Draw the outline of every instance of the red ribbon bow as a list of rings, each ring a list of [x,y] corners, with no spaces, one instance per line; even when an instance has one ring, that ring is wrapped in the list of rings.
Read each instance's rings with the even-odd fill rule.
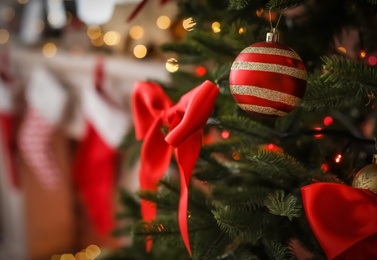
[[[210,116],[219,90],[211,81],[206,81],[189,92],[182,96],[178,103],[174,105],[158,84],[150,82],[136,82],[134,90],[132,94],[132,105],[136,134],[136,138],[140,140],[144,140],[141,152],[140,187],[143,190],[157,190],[158,186],[158,181],[162,178],[170,163],[173,147],[180,174],[180,187],[181,185],[178,215],[178,220],[181,234],[185,245],[191,256],[191,252],[188,234],[187,214],[188,202],[188,184],[201,148],[202,134],[201,130]],[[141,204],[141,208],[143,219],[147,221],[155,219],[156,215],[156,207],[153,203],[142,200]],[[168,133],[165,137],[161,130],[164,125],[169,127]],[[151,240],[147,240],[147,250],[151,249]]]
[[[315,235],[329,259],[347,259],[351,260],[360,259],[377,259],[377,196],[368,190],[358,189],[344,185],[332,183],[316,183],[302,188],[302,195],[305,211],[310,224]]]

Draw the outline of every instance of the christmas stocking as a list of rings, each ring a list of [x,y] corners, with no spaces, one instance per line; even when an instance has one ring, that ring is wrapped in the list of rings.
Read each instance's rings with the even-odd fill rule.
[[[93,224],[95,229],[99,234],[104,235],[108,234],[113,228],[113,202],[115,161],[117,153],[117,147],[120,143],[128,127],[128,122],[126,119],[126,114],[107,100],[95,86],[96,84],[90,79],[83,87],[83,111],[86,123],[86,132],[82,141],[78,149],[74,167],[74,178],[79,191],[80,196],[84,203],[90,219]]]
[[[38,67],[32,72],[30,81],[26,89],[26,94],[27,107],[23,121],[20,129],[19,138],[19,148],[24,159],[33,170],[41,182],[49,189],[57,186],[61,177],[58,166],[52,155],[50,147],[50,143],[52,135],[58,124],[62,118],[67,99],[67,96],[60,84],[46,68]]]

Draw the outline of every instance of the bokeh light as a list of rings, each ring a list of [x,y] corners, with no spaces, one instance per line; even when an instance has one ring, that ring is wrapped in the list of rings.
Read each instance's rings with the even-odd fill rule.
[[[368,59],[368,64],[371,66],[375,66],[377,63],[377,57],[375,56],[370,56]]]
[[[346,48],[342,47],[339,47],[337,48],[339,52],[346,54],[347,52]]]
[[[330,126],[333,122],[333,118],[329,116],[328,116],[324,118],[323,122],[325,126]]]
[[[337,154],[335,157],[334,161],[337,163],[340,163],[342,159],[342,155],[341,154]]]
[[[144,58],[147,54],[147,49],[144,45],[138,44],[140,45],[135,46],[133,52],[133,53],[135,57],[140,59]]]
[[[64,254],[60,256],[60,260],[75,260],[75,258],[73,254]]]
[[[91,41],[92,45],[96,47],[100,47],[103,46],[104,43],[103,36],[102,34],[99,35],[101,36],[95,39],[91,39]]]
[[[5,29],[0,29],[0,44],[4,44],[8,42],[9,40],[9,32]]]
[[[206,73],[206,68],[202,66],[198,66],[195,71],[196,75],[201,77],[205,75]]]
[[[26,4],[30,1],[28,0],[18,0],[18,3],[21,4]]]
[[[222,138],[224,139],[228,139],[230,136],[230,135],[229,131],[225,130],[224,129],[221,133]]]
[[[90,25],[92,26],[88,26],[87,31],[87,35],[90,39],[94,40],[92,39],[96,39],[100,37],[101,37],[102,33],[101,32],[101,28],[99,26],[95,25]]]
[[[144,34],[144,30],[141,26],[137,25],[136,25],[132,27],[131,28],[129,32],[130,37],[135,40],[140,39],[142,38]]]
[[[360,50],[359,55],[360,58],[365,58],[366,56],[366,51],[364,50]]]
[[[161,16],[159,17],[158,18],[156,23],[158,27],[158,28],[163,29],[163,30],[169,28],[171,23],[170,18],[166,16]]]
[[[323,138],[323,134],[314,134],[314,138],[318,139]],[[317,127],[315,128],[314,129],[314,130],[319,131],[323,130],[322,129],[321,127]]]
[[[120,40],[120,36],[119,32],[113,31],[109,31],[105,33],[103,38],[106,45],[113,46],[119,44]]]
[[[14,8],[7,6],[5,7],[3,7],[0,12],[0,15],[3,21],[8,22],[9,22],[14,19],[15,15],[15,11]]]
[[[240,27],[238,32],[240,33],[238,34],[244,34],[245,33],[245,29],[242,27]]]
[[[221,31],[220,24],[219,22],[213,22],[212,25],[212,29],[214,33],[219,33]]]
[[[325,172],[328,172],[329,168],[328,164],[324,163],[321,165],[321,169]]]
[[[192,31],[194,28],[196,24],[196,22],[192,17],[188,17],[190,18],[184,19],[182,24],[185,30],[190,31]]]
[[[262,8],[257,10],[256,11],[256,15],[259,17],[261,17],[264,12],[264,9]]]
[[[55,56],[57,52],[57,48],[55,44],[50,42],[45,44],[44,45],[42,49],[42,52],[45,57],[50,58],[54,57]]]
[[[176,72],[177,70],[178,72],[179,66],[177,59],[173,58],[169,58],[166,63],[165,66],[167,70],[168,71],[172,73]]]

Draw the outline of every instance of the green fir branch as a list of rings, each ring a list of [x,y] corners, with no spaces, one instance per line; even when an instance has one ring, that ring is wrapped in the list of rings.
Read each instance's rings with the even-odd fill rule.
[[[212,59],[224,61],[227,59],[233,59],[238,53],[233,47],[222,38],[220,34],[213,34],[212,32],[197,30],[190,34],[189,42],[190,42],[200,51],[202,55]]]
[[[249,163],[247,168],[251,170],[252,173],[257,174],[260,178],[273,181],[276,183],[285,181],[284,185],[289,185],[290,182],[295,181],[310,182],[312,177],[313,177],[313,173],[308,171],[304,166],[291,156],[284,154],[268,151],[262,149],[257,151],[258,152],[250,151],[243,155]]]
[[[255,143],[266,143],[271,141],[274,134],[273,130],[262,124],[245,117],[241,116],[224,116],[219,118],[219,122],[218,123],[220,127],[229,131],[230,131],[231,135],[240,135],[238,134],[244,135],[251,136],[254,138],[249,138]]]
[[[254,186],[251,188],[246,188],[243,186],[245,183],[242,179],[235,185],[220,185],[216,186],[213,190],[212,195],[214,199],[214,204],[225,205],[232,210],[242,212],[252,212],[263,207],[264,206],[264,202],[269,193],[273,192],[274,189],[261,186]]]
[[[236,239],[241,242],[255,244],[261,238],[262,238],[271,227],[272,223],[274,222],[273,215],[259,211],[251,213],[249,212],[242,212],[233,210],[227,205],[222,205],[217,207],[212,212],[216,220],[219,227],[227,234],[233,239]]]
[[[201,233],[196,233],[193,240],[194,241],[193,246],[194,251],[193,252],[193,259],[204,260],[209,260],[216,259],[222,254],[224,250],[231,242],[229,236],[224,233],[219,229],[215,230],[217,231],[210,230],[210,232],[205,231]]]
[[[293,218],[295,218],[299,217],[302,212],[302,208],[297,205],[297,198],[291,194],[289,194],[286,196],[284,191],[282,190],[278,190],[273,193],[269,194],[265,201],[265,205],[268,209],[270,213],[275,215],[288,217],[287,218],[292,221]]]
[[[230,0],[229,3],[228,9],[231,10],[241,10],[247,7],[251,1],[252,0]]]
[[[266,8],[272,11],[279,11],[281,12],[285,10],[286,9],[288,9],[296,7],[299,5],[300,5],[306,0],[271,0],[266,4]]]
[[[269,250],[269,252],[272,257],[272,259],[277,260],[295,260],[296,258],[294,254],[289,248],[289,247],[275,240],[270,240],[264,239],[266,245]]]
[[[368,101],[368,95],[373,94],[377,94],[377,73],[375,69],[365,64],[355,61],[334,56],[332,57],[323,57],[324,67],[326,71],[324,74],[310,77],[308,81],[308,86],[302,105],[306,110],[319,110],[339,108],[345,107],[350,105],[364,102],[366,104]]]

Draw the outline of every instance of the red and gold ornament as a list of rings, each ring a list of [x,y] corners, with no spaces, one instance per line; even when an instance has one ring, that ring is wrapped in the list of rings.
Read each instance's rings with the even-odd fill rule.
[[[232,64],[230,75],[230,90],[235,100],[241,109],[251,114],[271,117],[284,116],[295,108],[300,104],[305,92],[307,75],[304,64],[298,54],[288,47],[279,42],[279,35],[275,28],[272,32],[268,33],[266,41],[253,44],[243,50]]]

